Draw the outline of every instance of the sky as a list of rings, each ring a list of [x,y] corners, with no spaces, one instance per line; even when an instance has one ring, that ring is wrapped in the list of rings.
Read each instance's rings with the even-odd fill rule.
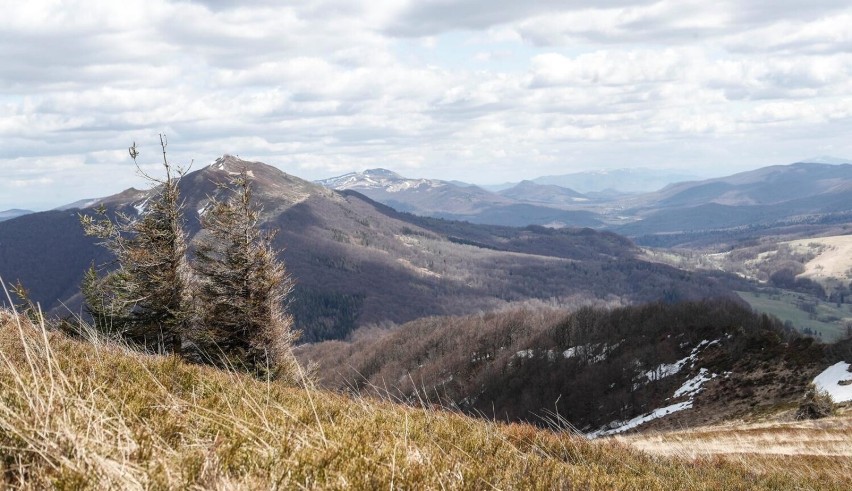
[[[109,195],[131,186],[143,186],[126,149],[135,141],[143,169],[156,170],[160,132],[167,134],[170,160],[198,168],[227,153],[265,162],[309,180],[370,168],[388,168],[410,177],[426,177],[486,184],[589,170],[634,167],[681,170],[698,175],[721,175],[768,165],[790,163],[818,155],[852,157],[852,4],[847,0],[663,0],[659,1],[501,0],[318,0],[98,1],[0,0],[0,208],[47,209],[81,199]]]

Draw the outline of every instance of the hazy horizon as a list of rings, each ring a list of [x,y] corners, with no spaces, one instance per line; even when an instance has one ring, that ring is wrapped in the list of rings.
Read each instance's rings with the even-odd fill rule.
[[[41,210],[142,185],[125,150],[135,140],[146,168],[153,169],[159,157],[157,133],[169,135],[172,161],[203,166],[225,153],[273,164],[289,173],[314,180],[370,168],[388,168],[406,176],[491,184],[601,169],[636,168],[668,169],[703,177],[713,177],[825,155],[852,156],[852,30],[852,5],[837,0],[820,0],[806,4],[769,2],[581,1],[326,1],[296,3],[168,0],[35,2],[5,2],[0,50],[5,61],[0,72],[0,209],[19,208]]]
[[[631,170],[657,172],[663,174],[686,175],[699,179],[710,179],[727,176],[727,173],[716,174],[708,173],[696,173],[690,174],[687,170],[668,168],[670,169],[657,169],[642,167],[631,167],[629,168],[603,169],[595,171],[586,171],[570,172],[562,175],[532,176],[523,178],[516,181],[492,182],[477,182],[454,180],[447,180],[466,184],[479,186],[488,189],[499,188],[504,189],[525,180],[534,180],[539,178],[556,177],[574,174],[595,173],[599,172],[604,173]],[[52,210],[78,202],[83,202],[111,196],[127,189],[123,188],[116,188],[109,192],[100,195],[82,196],[71,201],[53,202],[42,207],[34,207],[28,208],[15,206],[4,208],[0,206],[0,211],[26,210],[35,212]],[[771,164],[774,165],[789,165],[795,163],[825,163],[836,165],[852,163],[852,160],[829,157],[822,157],[810,159],[802,159],[797,162],[792,162],[784,164]],[[362,173],[369,170],[382,169],[390,170],[399,174],[396,170],[387,168],[371,168],[351,171],[311,180],[318,181],[338,177],[352,173]],[[130,186],[139,189],[146,189],[150,187],[147,181],[140,177],[138,181]],[[427,175],[402,175],[402,177],[412,179],[424,179],[443,180],[436,177]],[[195,171],[214,163],[209,162],[201,166],[194,162],[189,172]],[[762,167],[757,167],[753,169],[747,169],[737,172],[748,172]],[[273,163],[264,162],[286,171],[288,171]],[[682,181],[675,179],[667,182],[671,184]],[[301,179],[301,175],[292,174]],[[658,189],[647,189],[652,192]],[[824,160],[835,160],[830,162]],[[251,161],[255,159],[245,159]],[[624,189],[615,189],[621,191]]]

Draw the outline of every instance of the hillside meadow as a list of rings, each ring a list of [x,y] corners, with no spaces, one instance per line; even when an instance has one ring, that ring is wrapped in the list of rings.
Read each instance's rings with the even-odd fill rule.
[[[852,407],[846,405],[838,409],[838,414],[822,419],[797,421],[782,413],[751,421],[733,421],[722,424],[667,432],[652,432],[614,437],[616,441],[625,443],[650,454],[664,456],[687,456],[691,458],[704,458],[724,455],[726,460],[745,464],[756,470],[770,472],[782,469],[795,469],[802,480],[837,475],[839,480],[848,480],[852,473]]]
[[[139,354],[91,334],[75,340],[44,325],[3,310],[0,314],[0,457],[4,488],[15,489],[621,489],[848,489],[852,482],[848,475],[825,472],[805,473],[795,466],[773,469],[755,469],[746,461],[711,457],[688,460],[650,455],[613,441],[593,442],[580,437],[517,424],[507,425],[426,408],[411,408],[376,399],[346,397],[315,389],[308,380],[296,387],[258,380],[232,372],[187,364],[174,357]]]

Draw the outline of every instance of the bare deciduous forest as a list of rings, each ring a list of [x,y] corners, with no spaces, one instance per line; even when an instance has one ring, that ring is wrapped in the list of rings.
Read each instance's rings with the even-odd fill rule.
[[[776,319],[755,313],[730,300],[611,308],[582,307],[572,312],[542,307],[457,317],[431,317],[396,326],[375,326],[356,330],[348,341],[330,341],[298,348],[299,359],[319,363],[321,381],[325,387],[395,398],[413,404],[425,401],[488,418],[548,425],[554,413],[586,431],[616,420],[626,420],[662,405],[682,383],[703,369],[726,376],[717,378],[699,395],[701,412],[689,419],[713,421],[777,404],[795,404],[822,361],[840,355],[792,332]],[[689,357],[694,352],[697,360],[676,373],[654,375],[655,371]]]

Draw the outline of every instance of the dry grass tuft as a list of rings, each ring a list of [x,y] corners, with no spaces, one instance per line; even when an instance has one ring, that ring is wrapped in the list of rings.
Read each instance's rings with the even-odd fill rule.
[[[174,357],[141,355],[108,343],[93,344],[76,341],[7,312],[0,312],[0,471],[5,487],[15,489],[396,489],[816,489],[845,488],[823,474],[805,475],[789,472],[783,467],[753,471],[750,463],[716,459],[683,460],[647,455],[619,442],[600,443],[520,425],[504,425],[433,410],[408,408],[373,399],[352,399],[307,387],[293,387],[207,367],[189,365]]]
[[[734,423],[677,431],[620,436],[612,439],[653,455],[666,456],[677,456],[694,461],[714,459],[746,466],[763,475],[784,472],[803,482],[814,481],[827,488],[852,489],[852,411],[847,410],[836,416],[817,420],[795,421],[769,421],[754,423]]]

